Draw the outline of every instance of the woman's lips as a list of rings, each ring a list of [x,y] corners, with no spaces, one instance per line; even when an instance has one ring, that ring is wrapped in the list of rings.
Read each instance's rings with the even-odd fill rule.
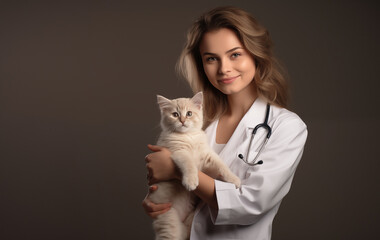
[[[217,81],[224,84],[229,84],[233,82],[235,82],[233,81],[239,77],[240,76],[234,76],[236,77],[232,77],[224,78]]]

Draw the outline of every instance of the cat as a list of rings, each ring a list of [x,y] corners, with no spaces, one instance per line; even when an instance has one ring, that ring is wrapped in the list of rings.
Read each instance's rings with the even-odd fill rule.
[[[195,194],[191,192],[197,188],[199,182],[198,175],[198,170],[205,172],[210,176],[224,181],[233,183],[237,188],[240,187],[240,179],[234,175],[214,151],[208,146],[206,135],[202,129],[203,121],[203,111],[202,107],[203,99],[203,93],[199,92],[191,98],[179,98],[171,100],[157,94],[157,100],[161,113],[161,125],[162,131],[156,144],[168,148],[171,152],[171,157],[182,175],[182,182],[176,180],[157,183],[158,189],[149,195],[149,199],[155,203],[172,203],[171,209],[167,212],[158,216],[153,222],[153,226],[156,236],[156,240],[168,239],[175,240],[189,239],[190,230],[197,198]]]

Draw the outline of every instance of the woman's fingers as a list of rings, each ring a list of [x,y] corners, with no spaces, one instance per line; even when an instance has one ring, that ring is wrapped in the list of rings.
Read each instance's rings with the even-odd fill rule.
[[[149,195],[158,189],[158,185],[152,185],[157,182],[158,182],[154,175],[155,175],[153,170],[155,165],[157,169],[157,164],[156,162],[161,158],[157,158],[156,154],[163,154],[160,151],[164,150],[165,148],[155,145],[148,144],[148,148],[154,152],[145,156],[145,159],[147,171],[147,176],[148,184],[152,186],[149,187],[149,192],[145,199],[143,200],[142,205],[145,211],[150,217],[155,218],[161,214],[165,213],[170,210],[172,203],[156,204],[152,202],[148,199]],[[162,171],[162,169],[158,169],[161,170],[157,172],[161,173]],[[170,157],[170,152],[166,151],[169,153],[168,158]],[[159,167],[162,164],[158,164]],[[168,175],[166,174],[160,174],[163,175]],[[159,152],[161,153],[156,153]]]
[[[156,152],[162,150],[162,147],[158,146],[159,145],[154,145],[148,144],[147,146],[151,151]],[[150,154],[147,154],[145,157],[145,162],[148,162],[146,163],[150,162]]]
[[[150,213],[158,213],[168,209],[170,209],[171,205],[171,203],[158,204],[152,203],[154,202],[149,202],[147,205],[147,209],[148,209]]]
[[[149,187],[149,192],[150,194],[157,190],[158,188],[158,186],[157,185],[153,185]]]
[[[157,152],[163,150],[163,147],[155,145],[147,144],[149,145],[147,145],[149,149],[153,152]],[[151,154],[147,154],[144,159],[146,160],[144,161],[148,164],[151,160]]]
[[[164,213],[171,209],[172,204],[170,203],[158,204],[152,203],[149,199],[145,198],[142,205],[145,210],[145,211],[150,217],[155,218],[159,215]]]
[[[171,152],[166,148],[159,146],[152,145],[148,145],[153,152],[149,154],[145,157],[147,172],[147,176],[148,184],[151,185],[162,181],[166,181],[174,179],[178,179],[176,166],[171,158]]]
[[[170,210],[170,208],[166,208],[166,209],[160,211],[154,212],[149,213],[149,216],[155,219],[156,218],[160,215],[165,213]]]
[[[147,146],[150,150],[154,152],[159,151],[163,148],[162,147],[155,145],[148,144]]]

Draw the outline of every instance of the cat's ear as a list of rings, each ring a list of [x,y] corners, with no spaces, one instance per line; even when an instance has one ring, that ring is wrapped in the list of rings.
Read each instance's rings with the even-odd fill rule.
[[[191,100],[199,109],[202,109],[203,99],[203,93],[201,92],[197,92],[199,93],[195,94]]]
[[[157,95],[157,102],[159,106],[161,111],[163,111],[163,110],[171,107],[171,100],[168,99],[160,95]]]

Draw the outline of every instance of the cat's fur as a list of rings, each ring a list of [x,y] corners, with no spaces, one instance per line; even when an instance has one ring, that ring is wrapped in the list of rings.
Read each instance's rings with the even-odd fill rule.
[[[153,225],[156,235],[156,240],[167,239],[177,240],[182,239],[187,239],[189,236],[191,224],[193,218],[196,198],[192,192],[198,185],[198,170],[202,171],[214,178],[233,183],[238,187],[240,186],[240,179],[234,175],[214,151],[208,146],[206,136],[202,129],[203,119],[202,108],[203,96],[202,92],[196,94],[193,98],[180,98],[172,100],[167,99],[161,96],[157,96],[157,100],[161,111],[161,122],[162,132],[158,140],[157,145],[168,148],[172,153],[171,157],[182,174],[182,183],[175,181],[162,182],[158,183],[158,189],[149,195],[149,199],[155,203],[164,203],[171,202],[173,207],[167,212],[160,215],[154,220]]]

